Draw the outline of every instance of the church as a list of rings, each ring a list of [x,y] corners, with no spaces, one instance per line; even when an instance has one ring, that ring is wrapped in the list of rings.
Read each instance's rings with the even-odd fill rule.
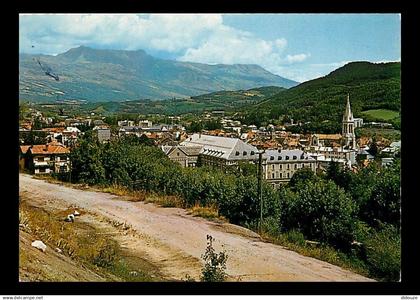
[[[356,141],[355,128],[360,127],[363,123],[363,119],[359,118],[354,118],[350,104],[349,94],[348,93],[345,109],[342,120],[342,134],[312,134],[311,145],[305,150],[315,159],[319,162],[321,167],[326,167],[330,161],[334,160],[349,166],[353,165],[356,161],[356,156],[358,151],[358,147]]]

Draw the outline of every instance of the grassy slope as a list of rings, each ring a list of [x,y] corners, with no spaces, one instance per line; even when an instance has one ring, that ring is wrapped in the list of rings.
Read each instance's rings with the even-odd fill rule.
[[[373,119],[383,120],[386,121],[391,120],[399,116],[399,112],[397,111],[382,109],[377,109],[375,110],[371,110],[363,111],[362,114],[367,116]]]

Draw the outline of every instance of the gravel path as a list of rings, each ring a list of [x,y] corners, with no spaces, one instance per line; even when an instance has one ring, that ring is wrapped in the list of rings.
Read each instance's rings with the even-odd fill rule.
[[[43,201],[43,205],[53,206],[64,203],[68,205],[74,205],[93,214],[130,225],[136,231],[135,235],[120,236],[119,240],[123,246],[146,258],[158,266],[163,274],[173,279],[185,279],[186,274],[198,280],[201,271],[202,263],[201,257],[206,247],[206,238],[208,234],[215,238],[214,247],[217,252],[224,249],[228,255],[227,270],[230,281],[374,281],[367,278],[322,261],[301,255],[277,245],[261,241],[258,235],[244,228],[229,224],[221,224],[188,215],[185,210],[176,208],[162,208],[150,203],[128,201],[120,197],[105,193],[75,189],[35,179],[25,174],[20,174],[19,188],[20,192]]]

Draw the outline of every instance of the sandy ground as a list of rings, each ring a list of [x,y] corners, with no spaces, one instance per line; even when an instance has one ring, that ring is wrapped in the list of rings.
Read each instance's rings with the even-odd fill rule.
[[[105,193],[75,189],[56,184],[48,183],[25,174],[20,174],[19,191],[29,196],[41,206],[51,208],[60,208],[64,205],[78,207],[98,218],[106,220],[125,223],[132,228],[132,234],[120,234],[116,237],[122,245],[137,255],[141,256],[159,268],[159,272],[168,278],[183,279],[188,275],[198,280],[200,275],[203,262],[201,257],[206,247],[206,236],[211,235],[215,239],[213,246],[217,252],[225,250],[228,256],[227,265],[227,272],[230,280],[235,281],[373,281],[373,280],[319,260],[301,255],[274,244],[263,242],[258,235],[244,228],[235,225],[218,223],[189,215],[185,210],[176,208],[162,208],[150,203],[128,201],[124,198]]]

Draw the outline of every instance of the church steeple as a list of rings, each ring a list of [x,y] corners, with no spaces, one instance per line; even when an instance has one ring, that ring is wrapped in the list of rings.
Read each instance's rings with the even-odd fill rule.
[[[353,122],[354,120],[353,115],[351,109],[349,97],[349,93],[348,92],[347,98],[347,102],[344,115],[343,116],[343,122],[345,121],[349,122]]]
[[[345,111],[343,116],[342,125],[342,134],[345,144],[345,146],[354,149],[356,148],[355,134],[354,130],[355,126],[354,120],[350,105],[349,94],[347,96],[347,101]]]

